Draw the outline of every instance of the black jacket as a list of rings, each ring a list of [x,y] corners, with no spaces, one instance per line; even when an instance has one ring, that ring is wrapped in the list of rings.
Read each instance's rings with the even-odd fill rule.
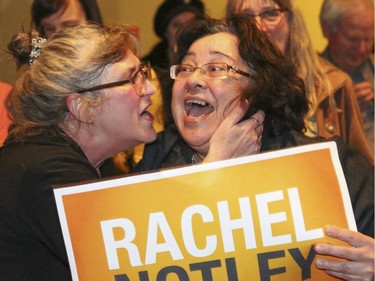
[[[338,137],[330,139],[316,138],[312,139],[300,133],[294,132],[288,132],[276,137],[262,137],[262,147],[261,152],[314,143],[325,141],[335,141],[337,145],[340,161],[346,178],[358,230],[363,233],[374,238],[374,174],[373,167],[357,152],[344,144],[344,142]],[[145,146],[143,158],[139,164],[134,168],[134,172],[148,171],[184,165],[188,164],[192,164],[192,158],[194,151],[185,143],[175,127],[173,125],[163,132],[159,133],[156,141]]]
[[[71,139],[48,135],[33,137],[22,143],[15,142],[8,140],[4,147],[0,149],[0,280],[13,281],[61,281],[71,280],[70,270],[51,185],[64,184],[89,180],[98,179],[99,175],[81,150]]]

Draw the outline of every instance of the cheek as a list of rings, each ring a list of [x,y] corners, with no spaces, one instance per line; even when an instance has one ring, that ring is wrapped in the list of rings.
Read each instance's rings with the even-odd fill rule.
[[[185,84],[176,80],[173,86],[172,93],[171,105],[172,107],[172,112],[179,111],[183,106],[183,101],[185,89]]]
[[[118,93],[113,95],[112,95],[108,101],[108,105],[107,110],[108,110],[108,114],[113,114],[119,116],[130,116],[135,114],[139,115],[138,114],[140,102],[140,98],[135,94],[131,93]]]
[[[227,87],[216,88],[218,89],[214,92],[212,92],[214,97],[216,101],[216,108],[218,121],[222,121],[225,117],[226,118],[233,108],[235,106],[237,97],[241,94],[241,91],[239,87],[235,87],[233,86],[229,88]]]
[[[288,34],[288,29],[287,25],[283,24],[280,24],[280,25],[276,27],[272,30],[270,31],[270,35],[273,41],[283,42],[287,40]]]

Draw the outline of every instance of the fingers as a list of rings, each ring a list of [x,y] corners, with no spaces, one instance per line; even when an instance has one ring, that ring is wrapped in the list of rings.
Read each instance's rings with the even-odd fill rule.
[[[371,89],[372,87],[371,83],[367,81],[362,82],[353,84],[354,89],[357,90]]]
[[[246,99],[242,102],[238,102],[237,104],[227,117],[225,119],[223,122],[227,123],[229,127],[230,127],[238,123],[245,114],[249,107],[249,103]]]
[[[336,246],[327,244],[319,243],[320,244],[316,244],[314,248],[316,252],[317,253],[321,255],[332,256],[336,257],[343,258],[350,260],[354,259],[357,256],[355,252],[355,248],[344,246]]]
[[[243,101],[245,102],[236,104],[235,106],[219,126],[213,135],[210,140],[210,145],[208,153],[205,158],[204,162],[209,162],[232,158],[250,155],[260,152],[263,129],[263,124],[265,116],[264,111],[259,111],[257,112],[247,119],[240,121],[243,117],[248,109],[249,105],[248,101]]]
[[[322,258],[318,258],[316,261],[317,268],[324,270],[330,275],[346,280],[373,280],[374,274],[374,239],[358,232],[332,226],[328,226],[325,230],[326,234],[331,237],[340,240],[349,244],[333,245],[322,243],[316,244],[314,248],[317,254],[339,258],[342,260],[334,260]]]
[[[261,138],[263,131],[263,126],[265,115],[266,114],[262,111],[257,111],[256,113],[252,115],[249,119],[253,120],[255,122],[254,126],[255,130],[257,133],[259,139],[258,140],[260,144],[261,142]]]
[[[316,263],[316,267],[320,269],[325,271],[329,275],[340,278],[344,280],[356,280],[360,281],[369,280],[373,280],[374,272],[373,266],[369,263],[358,263],[347,261],[342,262],[338,261],[332,261],[320,259],[317,259]]]
[[[265,116],[265,113],[263,111],[259,110],[248,119],[252,119],[256,124],[255,128],[256,127],[259,127],[263,125]]]
[[[369,82],[366,81],[364,82],[354,84],[354,88],[353,86],[356,95],[359,102],[362,103],[370,102],[374,100],[374,94],[372,86]]]
[[[249,102],[246,100],[242,101],[244,102],[239,102],[230,113],[223,122],[224,123],[225,122],[228,128],[233,126],[239,123],[245,122],[249,120],[255,124],[251,127],[257,128],[259,127],[263,124],[265,116],[265,115],[263,111],[258,111],[249,118],[245,120],[240,122],[240,121],[244,116],[249,107]],[[264,130],[257,130],[262,132]]]
[[[325,229],[325,233],[329,236],[346,242],[350,244],[351,246],[355,247],[368,246],[373,244],[373,240],[372,238],[362,234],[358,232],[352,231],[348,229],[341,228],[334,226],[327,226]]]
[[[362,271],[365,270],[361,267],[355,268],[352,263],[351,265],[349,262],[337,262],[321,260],[317,260],[316,264],[317,268],[323,270],[328,274],[335,277],[339,278],[343,280],[352,280],[350,281],[358,280],[356,281],[373,280],[365,277],[369,274]]]

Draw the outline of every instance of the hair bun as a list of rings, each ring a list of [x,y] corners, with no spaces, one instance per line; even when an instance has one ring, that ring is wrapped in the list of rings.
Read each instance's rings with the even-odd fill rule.
[[[15,34],[10,41],[7,46],[9,52],[14,58],[16,60],[17,66],[20,66],[24,64],[28,64],[29,62],[30,54],[32,49],[31,38],[37,37],[39,34],[35,31],[31,31],[28,33],[23,32]]]

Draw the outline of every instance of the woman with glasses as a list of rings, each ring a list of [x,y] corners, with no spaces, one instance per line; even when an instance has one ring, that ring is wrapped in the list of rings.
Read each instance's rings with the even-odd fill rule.
[[[350,78],[343,72],[320,57],[314,50],[305,24],[302,15],[293,0],[227,0],[227,17],[237,14],[246,14],[252,16],[256,21],[259,28],[266,33],[289,61],[298,67],[298,74],[304,81],[307,95],[310,105],[309,111],[305,118],[306,130],[305,134],[311,137],[322,136],[327,138],[335,136],[341,136],[347,144],[355,148],[365,156],[370,163],[374,163],[373,154],[366,140],[360,111]]]
[[[66,28],[56,33],[47,41],[34,32],[28,34],[20,33],[13,37],[8,47],[23,72],[8,100],[8,109],[13,119],[13,124],[10,128],[8,137],[0,153],[0,280],[16,281],[29,280],[48,281],[71,280],[69,267],[51,186],[98,179],[102,176],[99,169],[103,161],[119,152],[133,147],[139,144],[155,140],[156,134],[152,126],[153,117],[148,111],[151,96],[155,90],[149,80],[149,69],[147,64],[141,64],[137,56],[138,50],[138,43],[133,35],[124,27],[108,27],[102,28],[95,25],[85,24],[77,27]]]
[[[235,157],[288,147],[312,143],[325,140],[321,138],[312,139],[304,135],[304,116],[309,111],[303,82],[296,74],[295,68],[286,60],[265,34],[258,29],[252,16],[243,15],[226,20],[209,20],[191,21],[180,30],[178,41],[180,56],[179,64],[171,67],[170,76],[174,81],[172,99],[172,111],[176,125],[159,134],[156,142],[146,145],[143,158],[136,171],[143,171],[181,165],[209,162],[230,157]],[[326,230],[327,235],[345,241],[354,247],[337,247],[324,244],[316,245],[316,251],[326,255],[344,258],[344,262],[330,262],[322,257],[317,260],[317,266],[336,276],[350,280],[350,274],[364,278],[372,275],[371,265],[374,261],[373,249],[374,245],[373,239],[363,234],[374,236],[373,189],[373,169],[363,156],[344,145],[340,139],[335,138],[352,200],[353,207],[359,231],[364,234],[329,226]],[[249,140],[247,134],[238,135],[235,130],[243,126],[249,128],[249,133],[262,133],[261,141],[257,142],[258,148],[254,149],[254,141]],[[242,115],[234,114],[236,103],[248,104],[247,114],[250,118],[237,122]],[[258,110],[264,111],[264,123],[259,114],[251,115]],[[237,150],[231,149],[234,145],[239,146]],[[356,280],[371,280],[369,279],[352,279]]]

